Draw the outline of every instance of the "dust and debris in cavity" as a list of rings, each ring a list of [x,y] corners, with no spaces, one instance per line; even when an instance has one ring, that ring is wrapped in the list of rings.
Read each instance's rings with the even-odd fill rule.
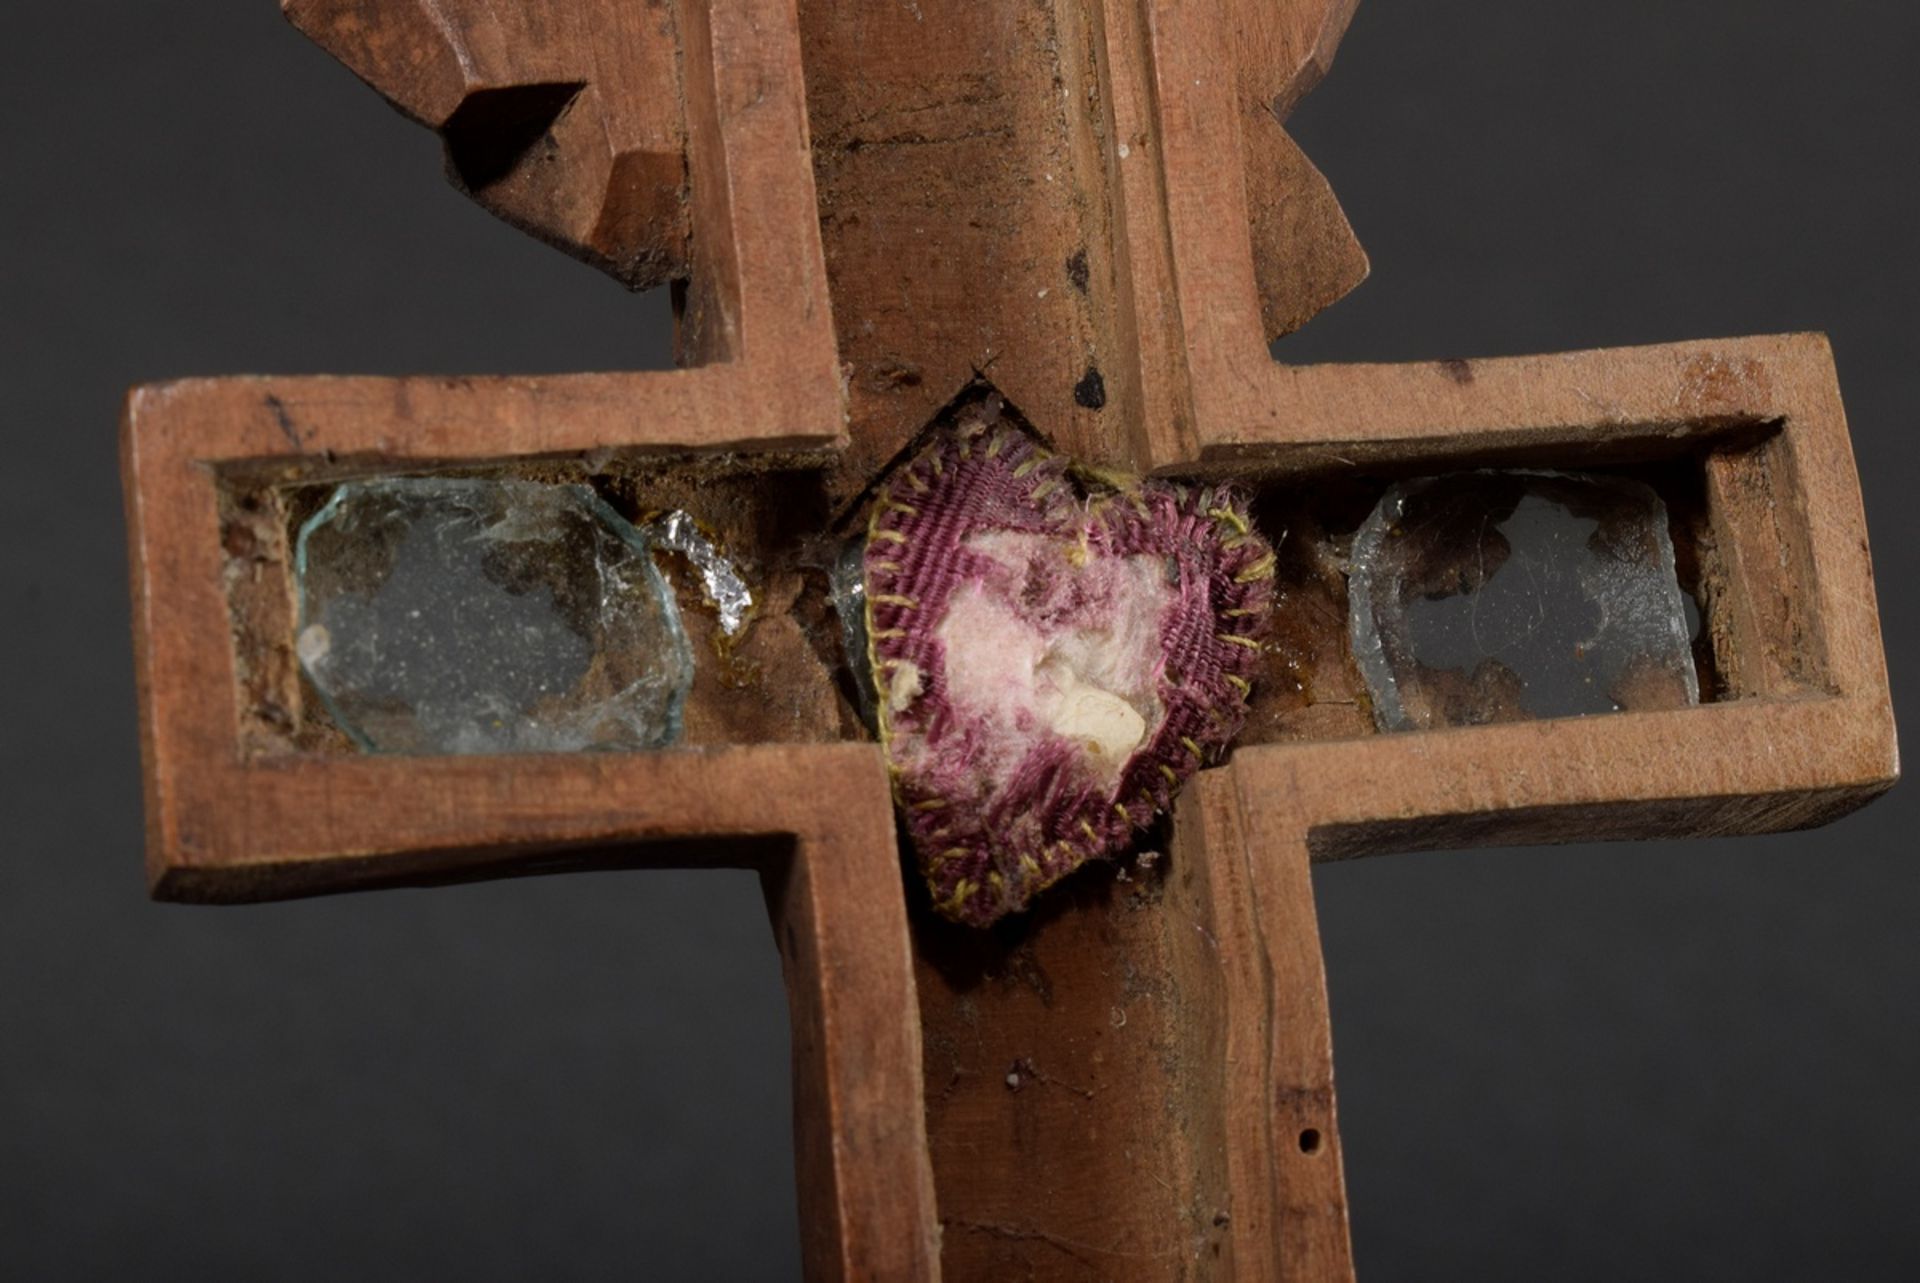
[[[690,628],[709,621],[718,664],[703,665],[690,713],[689,742],[860,736],[857,718],[835,712],[841,701],[833,691],[839,649],[817,643],[834,623],[809,570],[829,514],[818,453],[662,453],[608,448],[568,455],[394,469],[367,458],[340,459],[318,453],[243,461],[219,470],[221,528],[244,752],[354,752],[352,741],[333,723],[299,666],[294,648],[298,607],[292,563],[292,539],[344,481],[386,476],[506,479],[589,486],[628,521],[660,523],[653,533],[660,568],[673,580]]]
[[[699,455],[668,458],[630,454],[600,461],[592,482],[613,506],[646,525],[684,514],[676,542],[692,550],[664,557],[665,568],[680,586],[683,612],[710,622],[711,650],[719,662],[700,665],[688,710],[688,743],[836,740],[863,736],[859,718],[839,678],[843,663],[838,627],[827,599],[828,574],[838,542],[828,528],[832,513],[820,456]]]
[[[1374,731],[1363,682],[1351,656],[1346,578],[1352,533],[1371,511],[1383,483],[1369,477],[1332,475],[1303,488],[1266,487],[1256,492],[1252,507],[1253,523],[1267,533],[1275,548],[1275,608],[1241,744],[1371,735]]]
[[[650,544],[585,486],[399,476],[343,485],[298,535],[296,561],[301,601],[300,659],[334,717],[369,752],[451,754],[657,748],[676,742],[695,660],[675,600],[658,570]]]
[[[656,456],[602,449],[587,453],[580,459],[588,483],[668,555],[664,569],[685,571],[682,596],[694,599],[713,620],[712,646],[723,660],[734,661],[750,629],[768,603],[764,585],[781,570],[779,553],[767,557],[768,525],[779,521],[764,510],[776,506],[766,492],[786,470],[779,461],[728,454]],[[725,674],[735,684],[753,678],[752,669],[732,663]],[[818,461],[808,460],[808,469],[817,473]]]
[[[1159,850],[1149,848],[1138,850],[1130,862],[1123,859],[1116,865],[1115,880],[1120,883],[1135,884],[1137,871],[1138,883],[1134,895],[1134,907],[1138,907],[1148,898],[1152,885],[1150,881],[1163,856]]]
[[[1159,908],[1165,901],[1166,878],[1171,866],[1168,856],[1173,838],[1173,822],[1170,813],[1155,816],[1154,822],[1138,834],[1133,844],[1115,857],[1111,864],[1113,883],[1125,891],[1124,905],[1130,912]]]
[[[1367,678],[1382,729],[1398,730],[1594,714],[1633,708],[1683,707],[1698,702],[1698,688],[1664,503],[1645,483],[1596,474],[1501,469],[1450,473],[1391,486],[1356,538],[1350,584],[1355,656]]]
[[[345,734],[323,721],[314,726],[304,715],[305,693],[294,648],[297,613],[293,582],[285,496],[271,490],[220,488],[218,505],[224,562],[222,568],[238,692],[239,736],[242,752],[251,757],[292,749],[349,748]]]
[[[1276,544],[1274,620],[1240,744],[1347,738],[1378,733],[1373,698],[1355,660],[1350,625],[1349,577],[1354,536],[1390,484],[1419,474],[1413,468],[1363,472],[1343,459],[1304,485],[1269,483],[1256,487],[1252,508],[1253,522]],[[1698,688],[1704,701],[1726,689],[1716,657],[1725,641],[1714,633],[1725,612],[1716,608],[1720,587],[1699,457],[1688,455],[1655,462],[1610,465],[1588,470],[1596,476],[1639,480],[1650,486],[1667,504],[1675,568],[1683,597]],[[1432,367],[1450,379],[1474,378],[1471,362],[1447,362]]]

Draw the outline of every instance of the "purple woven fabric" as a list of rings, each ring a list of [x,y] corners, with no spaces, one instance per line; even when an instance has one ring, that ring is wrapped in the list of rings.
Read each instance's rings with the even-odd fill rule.
[[[869,625],[882,735],[918,858],[940,913],[982,927],[1013,911],[1083,863],[1122,851],[1200,765],[1217,755],[1240,729],[1272,599],[1272,549],[1250,528],[1243,500],[1229,490],[1087,474],[1007,426],[975,424],[954,429],[894,476],[873,513],[865,556]]]

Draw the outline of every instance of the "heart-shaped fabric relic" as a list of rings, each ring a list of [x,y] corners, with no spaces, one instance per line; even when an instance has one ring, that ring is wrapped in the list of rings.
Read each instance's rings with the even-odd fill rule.
[[[1238,732],[1272,601],[1273,551],[1250,527],[1244,504],[1232,491],[1120,477],[1078,468],[1007,425],[975,423],[953,428],[890,479],[873,512],[864,559],[869,636],[880,727],[902,806],[937,910],[956,921],[981,926],[1026,906],[1033,896],[1090,859],[1112,856],[1169,804],[1180,785]]]

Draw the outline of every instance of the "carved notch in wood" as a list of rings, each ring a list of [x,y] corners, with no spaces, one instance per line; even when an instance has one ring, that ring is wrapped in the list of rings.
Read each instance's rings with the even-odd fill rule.
[[[283,0],[286,15],[300,30],[383,94],[401,112],[441,134],[450,180],[489,211],[638,290],[686,276],[689,236],[687,141],[676,8],[659,0],[623,5],[443,4],[433,0]]]

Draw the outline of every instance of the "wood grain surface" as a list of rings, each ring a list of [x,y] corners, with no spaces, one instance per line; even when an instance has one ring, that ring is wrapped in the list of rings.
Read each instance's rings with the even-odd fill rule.
[[[1829,820],[1887,788],[1899,771],[1864,521],[1830,351],[1817,335],[1713,341],[1617,351],[1376,366],[1283,366],[1267,346],[1361,281],[1367,262],[1335,198],[1281,123],[1329,67],[1353,0],[1056,0],[1017,6],[966,0],[649,0],[287,0],[294,23],[446,144],[454,183],[500,216],[631,283],[676,290],[680,370],[449,379],[235,377],[136,388],[126,407],[124,443],[152,888],[162,898],[236,901],[619,865],[742,864],[761,870],[793,1007],[797,1148],[807,1275],[819,1279],[1346,1279],[1352,1270],[1309,861],[1442,845],[1768,831]],[[986,934],[938,922],[902,883],[884,765],[854,709],[824,576],[872,485],[956,398],[1001,396],[1055,446],[1099,464],[1245,484],[1268,535],[1284,536],[1281,640],[1243,740],[1124,861],[1071,878],[1029,914]],[[444,759],[357,756],[315,709],[293,658],[289,540],[302,514],[344,477],[443,470],[590,481],[629,510],[684,506],[720,535],[770,603],[732,660],[705,655],[683,747],[654,754]],[[1346,643],[1340,523],[1397,476],[1500,463],[1650,471],[1672,486],[1684,564],[1708,625],[1700,660],[1712,701],[1694,710],[1375,735]]]

